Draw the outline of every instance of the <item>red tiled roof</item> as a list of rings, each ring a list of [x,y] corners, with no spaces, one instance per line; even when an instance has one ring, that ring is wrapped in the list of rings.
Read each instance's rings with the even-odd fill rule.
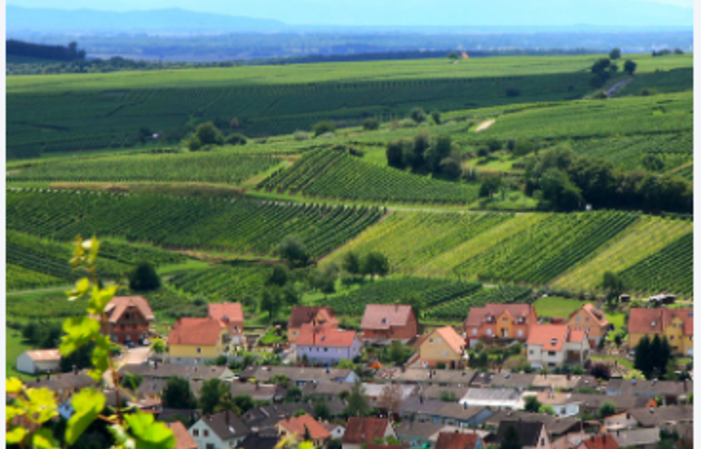
[[[650,308],[631,308],[629,315],[628,333],[662,333],[665,326],[669,325],[674,317],[679,317],[683,322],[683,331],[684,335],[693,335],[693,309],[688,308],[684,309]]]
[[[580,342],[584,341],[586,335],[585,331],[580,329],[580,330],[573,329],[572,331],[571,329],[568,337],[568,341],[575,342]]]
[[[177,421],[170,423],[165,423],[173,432],[176,442],[174,449],[197,449],[198,445],[181,422]]]
[[[306,414],[297,417],[293,417],[279,422],[279,425],[286,429],[291,434],[296,434],[303,437],[308,429],[310,435],[313,440],[325,439],[331,436],[330,432],[323,426],[319,423],[311,416]]]
[[[452,326],[445,326],[435,330],[451,348],[456,353],[462,353],[462,349],[465,345],[465,341],[455,330]]]
[[[243,311],[241,303],[212,303],[208,305],[208,313],[209,317],[220,320],[236,321],[240,322],[244,321]]]
[[[348,347],[352,345],[357,335],[355,331],[347,331],[335,329],[329,326],[314,326],[306,324],[301,327],[299,336],[297,340],[297,345],[337,347]]]
[[[534,325],[529,334],[527,342],[528,345],[541,345],[543,351],[561,351],[567,338],[568,327],[565,325]],[[552,343],[554,339],[555,344]]]
[[[105,308],[105,311],[108,316],[109,322],[116,323],[122,316],[125,311],[130,307],[136,307],[141,315],[147,320],[150,321],[155,318],[148,302],[143,296],[130,296],[128,297],[115,297],[109,302]]]
[[[594,304],[588,303],[582,307],[595,321],[600,327],[604,327],[609,325],[609,323],[604,314],[604,313],[594,307]]]
[[[472,449],[476,446],[478,439],[478,435],[475,433],[442,432],[441,432],[439,432],[435,449]]]
[[[44,349],[42,350],[30,350],[26,352],[31,359],[35,361],[51,361],[49,360],[58,361],[61,359],[61,355],[58,349]]]
[[[367,304],[360,326],[361,329],[384,330],[393,327],[402,327],[407,325],[413,314],[411,305],[391,305]]]
[[[530,304],[504,304],[490,303],[482,307],[472,307],[466,322],[466,326],[480,326],[486,322],[487,315],[497,317],[506,311],[514,318],[522,317],[525,319],[525,323],[529,323],[529,316],[530,318],[533,305]]]
[[[384,438],[387,427],[391,425],[387,418],[361,417],[350,417],[347,422],[346,430],[342,439],[342,444],[360,444],[372,441],[378,438]]]
[[[220,337],[222,327],[219,321],[208,317],[206,318],[181,318],[178,322],[174,324],[168,338],[168,345],[200,345],[211,346],[216,344]]]
[[[604,435],[598,435],[591,438],[582,442],[588,449],[618,449],[619,446],[615,439],[612,435],[602,434]]]
[[[291,312],[288,324],[288,328],[299,328],[304,324],[310,324],[313,318],[318,314],[320,319],[316,324],[338,325],[338,321],[332,308],[328,307],[320,307],[316,306],[312,307],[308,306],[294,306]]]

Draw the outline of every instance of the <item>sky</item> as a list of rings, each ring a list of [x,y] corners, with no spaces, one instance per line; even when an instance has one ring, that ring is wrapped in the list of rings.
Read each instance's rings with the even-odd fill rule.
[[[61,0],[8,0],[6,4],[34,8],[87,9],[113,11],[122,11],[178,8],[195,11],[279,20],[292,25],[405,25],[412,26],[490,25],[571,25],[576,24],[609,25],[618,20],[627,20],[626,25],[655,25],[658,18],[665,16],[665,25],[690,25],[694,0],[430,0],[200,0]],[[685,20],[687,12],[689,19]]]

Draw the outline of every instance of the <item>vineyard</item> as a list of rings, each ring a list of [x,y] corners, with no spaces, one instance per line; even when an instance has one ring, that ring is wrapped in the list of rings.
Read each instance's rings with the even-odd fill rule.
[[[254,156],[221,151],[184,154],[148,154],[113,157],[106,157],[84,160],[77,163],[73,160],[61,160],[51,163],[36,164],[28,168],[22,169],[8,178],[13,181],[73,181],[78,182],[89,181],[134,182],[144,181],[165,182],[204,182],[238,184],[260,172],[265,171],[279,164],[281,159],[270,156]]]
[[[363,230],[380,219],[384,212],[377,208],[320,205],[263,201],[246,198],[219,199],[149,195],[113,194],[97,192],[45,191],[13,189],[7,191],[7,228],[67,242],[79,234],[86,236],[120,237],[135,242],[147,242],[167,248],[214,250],[269,255],[285,236],[296,233],[305,242],[314,257],[320,257],[353,238]]]
[[[238,266],[220,265],[204,270],[183,272],[174,276],[169,280],[170,285],[188,294],[214,302],[229,302],[240,301],[246,297],[258,298],[269,269],[261,264],[251,265]]]
[[[657,71],[636,76],[632,82],[625,87],[619,94],[623,96],[630,95],[640,95],[645,88],[650,93],[662,93],[689,90],[693,88],[693,68],[678,68],[667,71]]]
[[[337,314],[346,315],[363,315],[366,304],[390,304],[399,303],[411,295],[418,294],[425,302],[425,308],[429,309],[456,298],[466,296],[480,289],[480,284],[460,282],[455,281],[413,277],[408,277],[367,283],[360,288],[345,294],[334,296],[320,300],[325,305],[331,306]]]
[[[430,318],[441,320],[458,320],[462,321],[466,319],[472,307],[482,307],[488,303],[523,302],[529,298],[532,292],[531,288],[506,285],[500,285],[495,288],[483,288],[467,296],[443,303],[427,311],[425,315]]]
[[[388,167],[382,167],[369,163],[340,151],[326,150],[320,150],[307,153],[290,168],[276,172],[258,186],[268,191],[274,191],[280,193],[301,194],[313,197],[385,202],[459,203],[468,203],[477,198],[477,187],[436,180]]]

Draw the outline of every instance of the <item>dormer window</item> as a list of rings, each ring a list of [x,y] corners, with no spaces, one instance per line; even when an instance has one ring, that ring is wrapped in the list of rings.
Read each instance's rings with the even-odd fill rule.
[[[519,317],[518,319],[518,323],[520,324],[525,322],[523,321],[525,321],[523,317]]]
[[[553,346],[557,344],[557,340],[558,339],[554,338],[552,340],[551,338],[551,343]]]
[[[387,323],[387,319],[386,318],[382,318],[381,322],[383,323],[381,324],[385,324]]]
[[[693,312],[689,311],[691,312],[688,312],[688,317],[693,317]]]
[[[651,323],[651,327],[655,327],[656,323],[657,322],[653,321]]]
[[[505,317],[503,317],[502,320],[502,322],[506,322],[509,320]]]

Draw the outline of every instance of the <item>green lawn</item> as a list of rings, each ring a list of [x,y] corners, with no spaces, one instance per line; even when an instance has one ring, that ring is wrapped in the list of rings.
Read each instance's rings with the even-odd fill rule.
[[[537,315],[540,317],[567,318],[571,313],[580,308],[586,303],[578,300],[559,297],[545,297],[538,300],[534,303]]]
[[[605,316],[609,323],[615,326],[616,329],[620,329],[625,328],[625,314],[621,312],[614,313],[605,313]]]
[[[33,378],[27,375],[19,373],[14,369],[16,360],[18,356],[27,350],[32,349],[30,345],[24,343],[20,331],[6,327],[6,377],[16,376],[24,380]]]

